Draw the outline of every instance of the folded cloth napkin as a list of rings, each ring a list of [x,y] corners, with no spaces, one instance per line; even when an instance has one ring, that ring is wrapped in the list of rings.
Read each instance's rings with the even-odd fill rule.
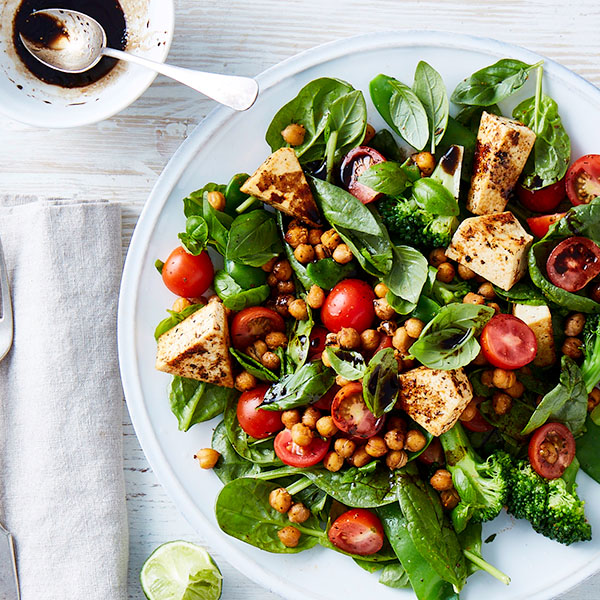
[[[120,206],[107,203],[80,203],[8,198],[0,198],[0,233],[12,287],[15,327],[14,346],[0,366],[0,520],[15,537],[22,600],[120,600],[126,598],[126,582],[128,539],[122,459],[122,396],[116,351],[116,311],[122,262]]]

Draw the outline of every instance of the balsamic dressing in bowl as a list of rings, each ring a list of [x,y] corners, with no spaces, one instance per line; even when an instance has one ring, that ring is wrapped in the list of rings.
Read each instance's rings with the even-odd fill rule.
[[[39,41],[42,44],[50,45],[65,34],[54,19],[29,18],[33,11],[52,8],[61,8],[79,11],[88,15],[100,23],[106,32],[108,46],[116,49],[125,50],[127,38],[126,18],[118,0],[22,0],[13,23],[13,42],[18,55],[30,72],[44,82],[67,88],[83,87],[102,79],[116,64],[118,60],[103,56],[97,65],[83,73],[71,74],[58,71],[44,65],[31,55],[20,40],[19,33],[28,39]]]

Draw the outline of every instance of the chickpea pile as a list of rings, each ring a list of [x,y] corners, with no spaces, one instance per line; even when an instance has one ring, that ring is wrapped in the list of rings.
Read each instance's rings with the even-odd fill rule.
[[[521,398],[525,390],[524,385],[517,379],[516,372],[499,368],[484,370],[481,375],[481,383],[487,387],[496,388],[492,396],[492,404],[494,411],[497,415],[503,415],[507,414],[511,411],[514,399]],[[481,402],[484,399],[476,398],[475,403]],[[461,421],[470,420],[462,418]]]
[[[326,258],[330,257],[339,264],[346,264],[352,260],[353,256],[349,247],[344,243],[339,235],[333,228],[326,231],[318,228],[309,228],[293,219],[289,224],[285,234],[285,240],[293,249],[295,258],[303,265]]]

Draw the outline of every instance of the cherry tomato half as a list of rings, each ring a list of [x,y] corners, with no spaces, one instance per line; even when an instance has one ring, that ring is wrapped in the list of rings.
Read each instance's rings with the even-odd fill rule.
[[[329,449],[330,444],[330,440],[324,440],[318,437],[313,438],[308,446],[300,446],[292,441],[290,429],[286,429],[277,434],[274,441],[274,449],[277,456],[286,464],[290,466],[301,468],[312,466],[322,461]]]
[[[461,421],[462,426],[472,432],[485,432],[492,431],[494,428],[483,416],[478,408],[475,415],[471,420],[467,421]]]
[[[380,342],[373,355],[375,355],[379,352],[384,349],[393,347],[392,338],[392,336],[386,335],[382,335]]]
[[[576,447],[574,436],[566,426],[560,423],[547,423],[535,431],[530,440],[528,448],[529,459],[534,470],[541,476],[547,479],[555,479],[561,477],[566,469],[571,463],[575,457]]]
[[[375,295],[369,284],[364,281],[356,279],[346,279],[337,284],[328,295],[321,309],[321,321],[330,332],[338,333],[343,327],[356,329],[359,333],[370,327],[375,317],[374,306]]]
[[[364,556],[374,554],[382,548],[384,541],[384,534],[382,525],[378,517],[369,510],[359,508],[349,510],[338,517],[334,522],[328,532],[328,536],[331,543],[344,552]]]
[[[214,275],[214,270],[212,262],[207,252],[204,251],[196,257],[188,252],[181,246],[173,250],[163,265],[162,272],[163,282],[170,291],[179,296],[187,298],[195,298],[201,296],[211,285]]]
[[[551,225],[555,223],[565,216],[566,213],[553,213],[555,214],[543,215],[526,219],[531,231],[536,237],[541,238],[547,234]]]
[[[235,315],[231,327],[231,333],[232,343],[235,348],[243,350],[250,346],[253,342],[271,332],[285,332],[285,323],[282,317],[276,312],[268,308],[259,306],[244,309]]]
[[[334,384],[325,395],[311,405],[320,410],[326,411],[330,411],[333,400],[335,396],[340,389],[340,387]]]
[[[237,418],[240,425],[245,432],[250,436],[257,439],[261,439],[266,438],[281,430],[283,426],[281,419],[281,411],[271,411],[258,409],[258,406],[263,402],[264,396],[269,387],[267,384],[262,384],[251,390],[242,393],[238,401],[237,410]]]
[[[371,166],[378,163],[387,161],[379,152],[367,146],[358,146],[350,151],[345,157],[341,165],[341,181],[348,191],[357,198],[364,204],[369,203],[379,198],[382,194],[357,181],[358,177]]]
[[[596,154],[589,154],[581,157],[573,163],[566,173],[566,190],[570,200],[573,205],[587,204],[594,198],[600,195],[600,155]]]
[[[570,292],[575,292],[581,290],[595,277],[600,273],[600,248],[590,239],[582,237],[570,237],[559,243],[552,251],[547,259],[546,268],[549,279],[554,285]]]
[[[498,314],[493,316],[483,329],[480,340],[482,349],[486,359],[493,365],[500,368],[513,370],[524,366],[529,363],[535,358],[537,351],[537,341],[534,333],[530,327],[519,318],[506,314]]]
[[[356,438],[365,439],[372,437],[381,429],[385,421],[385,417],[376,418],[367,407],[363,398],[362,384],[359,382],[351,382],[340,389],[337,393],[331,405],[331,415],[336,426],[342,431]]]
[[[565,177],[557,182],[541,189],[532,191],[520,186],[517,187],[517,195],[521,203],[527,208],[532,211],[545,213],[555,209],[565,197],[566,193],[565,186]]]
[[[326,337],[329,332],[323,326],[316,326],[311,330],[310,337],[310,344],[308,354],[308,358],[311,360],[316,360],[320,359],[322,353],[325,348]]]
[[[416,459],[428,466],[435,464],[441,465],[445,463],[445,455],[439,438],[434,438],[429,445]]]

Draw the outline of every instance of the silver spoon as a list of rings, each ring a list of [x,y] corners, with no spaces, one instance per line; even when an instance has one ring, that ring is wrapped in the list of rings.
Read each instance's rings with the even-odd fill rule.
[[[37,20],[47,25],[53,34],[39,39],[30,39],[21,33],[20,39],[29,52],[42,63],[49,67],[65,73],[83,73],[95,65],[105,56],[138,64],[178,81],[231,108],[242,111],[252,106],[258,94],[258,83],[251,78],[210,73],[192,70],[151,61],[129,53],[107,47],[107,38],[103,27],[94,19],[78,11],[54,8],[36,11],[29,16],[30,21]]]

